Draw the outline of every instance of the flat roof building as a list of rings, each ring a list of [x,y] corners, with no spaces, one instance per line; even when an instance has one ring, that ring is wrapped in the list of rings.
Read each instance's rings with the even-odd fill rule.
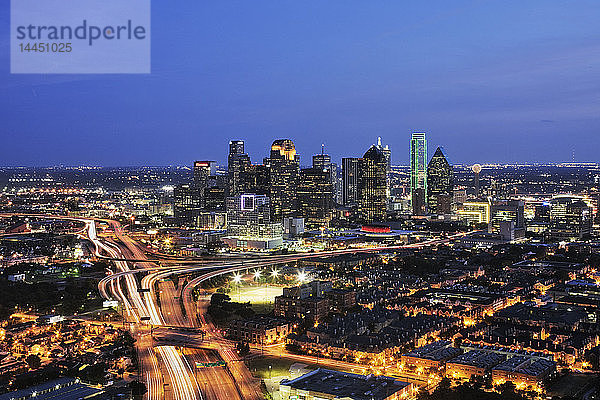
[[[495,366],[506,360],[506,356],[496,353],[483,350],[472,350],[447,362],[446,367],[446,375],[448,378],[459,379],[469,379],[473,376],[484,376]]]
[[[361,375],[324,369],[319,369],[292,380],[283,380],[280,384],[280,390],[283,400],[301,399],[308,400],[332,400],[336,399],[355,400],[399,400],[413,394],[416,390],[413,384],[397,380],[391,377],[370,375]]]
[[[492,369],[492,378],[494,383],[499,384],[509,381],[513,382],[517,387],[522,386],[535,386],[550,376],[556,369],[556,362],[541,358],[534,358],[523,356],[516,356],[506,360]]]

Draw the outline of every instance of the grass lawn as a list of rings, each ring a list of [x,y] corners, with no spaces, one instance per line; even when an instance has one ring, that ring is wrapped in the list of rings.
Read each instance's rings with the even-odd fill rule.
[[[250,302],[252,309],[258,313],[269,313],[274,307],[274,298],[277,296],[282,295],[283,291],[283,287],[267,286],[263,285],[257,285],[233,287],[231,291],[227,294],[231,297],[231,301],[245,303]]]

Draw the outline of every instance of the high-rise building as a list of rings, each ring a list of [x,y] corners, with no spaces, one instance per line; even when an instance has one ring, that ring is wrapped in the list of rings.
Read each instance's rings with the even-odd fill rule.
[[[339,178],[338,167],[335,163],[331,162],[331,158],[329,154],[324,154],[324,146],[323,144],[321,154],[313,155],[312,160],[313,168],[318,169],[325,170],[330,172],[330,179],[332,187],[333,197],[334,202],[341,204],[343,200],[342,195],[341,181]]]
[[[250,164],[250,157],[245,153],[244,146],[244,141],[240,140],[234,140],[229,142],[228,169],[228,194],[231,196],[235,196],[244,192],[243,181],[243,175],[246,169]]]
[[[241,174],[242,182],[242,186],[245,192],[266,195],[268,195],[270,191],[270,175],[268,166],[261,164],[251,164],[246,166],[242,175]]]
[[[297,189],[299,173],[299,157],[296,153],[295,145],[290,139],[280,139],[274,141],[271,147],[271,153],[269,158],[265,160],[270,172],[270,188],[271,210],[274,221],[282,222],[284,218],[292,216],[297,212]]]
[[[195,185],[177,185],[174,189],[173,196],[174,202],[174,206],[173,210],[176,223],[181,226],[194,226],[196,217],[202,212],[203,204],[202,205],[203,198],[202,189],[194,186]]]
[[[387,167],[387,173],[389,173],[391,169],[391,150],[387,144],[385,147],[382,144],[381,137],[378,137],[377,147],[383,154],[385,158]]]
[[[427,167],[427,201],[430,212],[436,214],[450,214],[453,196],[454,183],[452,166],[448,162],[441,149],[438,147]]]
[[[558,240],[576,240],[584,238],[590,235],[592,226],[592,209],[579,197],[561,195],[553,198],[550,203],[550,238]]]
[[[480,174],[482,170],[482,166],[479,164],[474,164],[471,168],[474,174],[474,187],[475,197],[478,197],[480,193],[481,189],[480,188]]]
[[[424,215],[426,211],[427,189],[427,143],[425,133],[419,132],[412,132],[410,147],[411,173],[410,181],[411,185],[411,202],[413,215]]]
[[[381,221],[386,219],[387,213],[387,161],[384,154],[377,146],[373,145],[358,162],[358,178],[357,182],[358,204],[359,217],[365,222]]]
[[[305,219],[305,226],[309,229],[318,229],[327,227],[332,217],[333,211],[333,186],[331,182],[331,173],[330,169],[314,168],[309,168],[300,170],[300,175],[299,184],[297,190],[299,214]]]
[[[512,240],[520,238],[525,235],[525,209],[523,200],[497,200],[492,203],[490,214],[491,212],[488,228],[489,233],[501,234],[504,240]]]
[[[193,185],[198,188],[204,188],[208,186],[208,182],[211,176],[213,176],[215,171],[215,161],[195,161],[193,168]]]
[[[343,203],[346,206],[358,205],[358,172],[359,158],[343,158],[342,160]]]
[[[232,247],[241,248],[251,248],[268,249],[277,247],[281,245],[283,241],[283,227],[281,223],[274,223],[271,219],[270,202],[268,197],[264,195],[247,194],[243,194],[227,198],[227,219],[228,223],[227,232],[227,237],[223,238],[223,241]]]

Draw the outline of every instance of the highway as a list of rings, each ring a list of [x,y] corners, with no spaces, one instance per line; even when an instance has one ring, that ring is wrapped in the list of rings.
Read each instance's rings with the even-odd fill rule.
[[[148,249],[127,235],[117,221],[30,214],[0,214],[0,216],[23,215],[33,217],[75,220],[85,222],[85,228],[79,234],[94,243],[96,257],[112,261],[115,267],[97,286],[103,298],[117,300],[122,304],[125,319],[130,323],[141,365],[141,378],[145,381],[148,391],[144,399],[152,400],[167,399],[171,400],[240,399],[258,400],[264,398],[257,381],[237,355],[233,343],[222,338],[207,316],[208,299],[202,299],[198,302],[193,302],[192,293],[197,285],[216,276],[252,269],[259,269],[310,258],[334,256],[344,254],[393,251],[400,249],[418,248],[451,242],[472,232],[462,233],[443,238],[405,245],[361,247],[338,250],[272,256],[268,255],[256,258],[232,257],[222,259],[186,258],[155,254],[148,258]],[[152,337],[152,327],[165,326],[199,327],[206,333],[203,343],[204,349],[190,348],[181,351],[174,345],[164,344]],[[200,275],[178,288],[168,278],[173,275],[199,274]],[[218,359],[226,361],[227,367],[196,368],[194,363]],[[96,222],[107,224],[114,233],[115,241],[108,235],[97,235]],[[324,364],[346,369],[361,366],[334,360],[322,361]],[[290,358],[314,362],[310,356],[285,355]],[[265,353],[281,355],[283,349],[265,348]],[[137,275],[143,275],[140,281]]]

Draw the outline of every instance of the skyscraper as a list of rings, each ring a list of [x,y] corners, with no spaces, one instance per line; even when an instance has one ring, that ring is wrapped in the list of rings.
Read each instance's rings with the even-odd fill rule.
[[[358,170],[359,158],[342,158],[342,172],[343,194],[343,203],[345,206],[358,205],[358,193],[357,189],[358,187]]]
[[[243,183],[243,175],[246,169],[250,164],[250,157],[244,152],[244,141],[240,140],[234,140],[229,142],[228,169],[228,192],[230,196],[234,196],[244,192]]]
[[[282,244],[283,227],[281,223],[275,223],[271,221],[270,204],[269,198],[265,195],[245,194],[227,197],[227,218],[228,222],[227,233],[228,236],[223,239],[229,246],[239,248],[251,248],[268,249],[277,247]]]
[[[358,177],[357,182],[358,204],[358,210],[360,218],[366,222],[380,221],[385,220],[387,213],[387,161],[384,154],[377,146],[373,145],[358,162]]]
[[[332,217],[333,209],[333,186],[331,182],[331,173],[330,169],[314,168],[309,168],[300,170],[300,177],[297,191],[298,201],[298,207],[300,215],[305,218],[305,226],[309,229],[318,229],[323,227],[327,227]]]
[[[427,188],[427,143],[425,133],[419,132],[413,132],[412,134],[410,147],[411,171],[411,176],[410,180],[411,186],[411,202],[413,215],[424,215],[426,210]]]
[[[377,146],[382,152],[385,158],[387,167],[388,174],[391,168],[391,150],[387,144],[385,147],[382,144],[381,137],[378,137],[378,142]]]
[[[338,165],[332,162],[330,155],[324,153],[324,145],[322,145],[322,150],[321,154],[313,155],[312,160],[313,168],[319,169],[330,172],[330,179],[332,187],[333,196],[333,200],[337,203],[341,204],[343,200],[342,197],[341,183],[338,177]]]
[[[177,185],[174,189],[173,197],[174,199],[174,215],[176,223],[181,226],[194,226],[196,218],[202,213],[203,199],[202,189],[191,185],[186,184],[182,185]]]
[[[209,179],[214,173],[214,161],[195,161],[193,168],[193,184],[195,187],[203,189],[207,187]]]
[[[243,174],[241,175],[242,181],[242,185],[244,192],[264,195],[268,195],[270,192],[270,182],[269,169],[267,165],[259,164],[250,164],[245,167]]]
[[[590,235],[592,226],[592,210],[581,198],[567,195],[561,195],[553,198],[550,203],[550,237],[557,240],[576,240],[584,238]]]
[[[448,162],[439,146],[427,166],[427,202],[430,211],[435,214],[449,214],[451,211],[451,206],[453,195],[453,171],[452,167]]]
[[[286,217],[292,216],[297,210],[297,190],[299,171],[299,158],[296,152],[294,143],[288,139],[280,139],[274,141],[271,147],[271,152],[270,157],[264,161],[269,166],[270,184],[271,210],[274,221],[281,222]]]

